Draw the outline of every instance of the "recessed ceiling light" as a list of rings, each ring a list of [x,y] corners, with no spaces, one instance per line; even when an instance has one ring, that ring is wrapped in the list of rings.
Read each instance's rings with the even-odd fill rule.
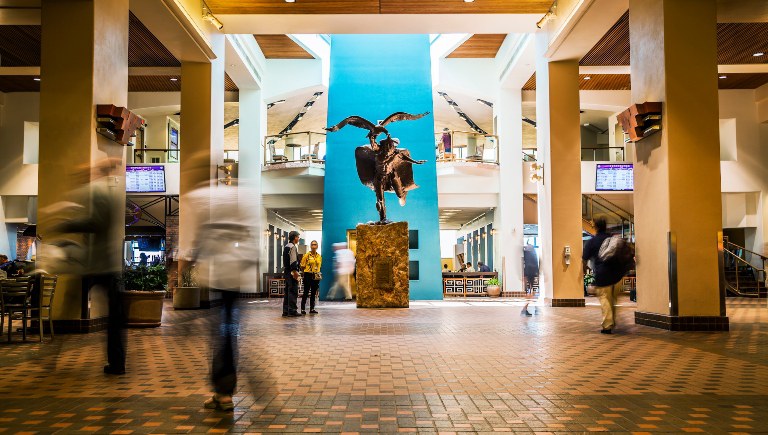
[[[764,55],[766,53],[762,52],[758,52],[753,54],[754,57],[759,57]]]
[[[172,81],[176,81],[179,79],[177,78],[173,77],[169,79]]]
[[[589,80],[592,78],[590,76],[586,76],[585,78],[584,76],[584,80]]]
[[[464,0],[464,2],[469,3],[471,3],[475,1],[473,0]]]
[[[296,1],[294,0],[285,0],[286,3],[293,3]]]
[[[719,79],[724,79],[728,77],[725,75],[721,75],[720,74]]]
[[[38,81],[39,83],[40,79],[39,77],[37,77],[33,78],[34,81]]]

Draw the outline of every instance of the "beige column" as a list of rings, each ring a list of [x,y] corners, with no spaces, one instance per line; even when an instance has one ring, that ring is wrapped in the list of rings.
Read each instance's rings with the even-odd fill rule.
[[[212,47],[219,57],[211,62],[182,62],[181,91],[181,107],[180,126],[181,130],[180,157],[179,249],[179,271],[183,270],[185,266],[184,258],[189,255],[194,243],[197,224],[202,215],[209,212],[210,196],[196,194],[193,202],[189,194],[198,189],[215,186],[217,178],[218,166],[223,163],[224,89],[224,35],[216,34],[211,37]],[[197,270],[198,276],[206,282],[207,270]]]
[[[659,101],[663,103],[662,131],[636,143],[635,182],[635,218],[637,250],[638,296],[637,323],[674,330],[727,330],[728,320],[725,316],[724,295],[719,284],[718,242],[722,234],[720,181],[718,100],[716,44],[716,0],[630,0],[630,13],[632,103]]]
[[[544,298],[554,306],[584,306],[582,269],[581,180],[579,89],[578,60],[549,61],[542,56],[546,46],[545,34],[540,34],[537,41],[539,54],[536,67],[536,82],[537,138],[539,162],[543,167],[543,180],[539,182],[538,193],[539,215],[539,233],[541,240],[540,279]]]
[[[110,191],[116,205],[113,235],[118,242],[124,239],[125,188],[124,175],[124,147],[96,133],[96,104],[112,104],[123,107],[127,106],[129,0],[84,0],[78,1],[42,0],[42,52],[40,105],[38,231],[44,241],[54,239],[56,235],[50,229],[59,215],[46,209],[50,205],[69,198],[75,189],[84,189],[83,183],[89,181],[73,174],[78,170],[83,171],[107,157],[122,159],[122,163],[110,173]],[[106,295],[99,291],[92,291],[90,301],[83,295],[80,275],[60,275],[56,291],[53,316],[58,320],[92,319],[107,316]],[[45,248],[41,247],[38,260],[44,265],[49,255]],[[121,254],[115,254],[115,261],[119,261]]]

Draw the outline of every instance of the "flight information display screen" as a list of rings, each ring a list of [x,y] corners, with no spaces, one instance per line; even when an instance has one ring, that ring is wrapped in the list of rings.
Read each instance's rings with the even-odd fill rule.
[[[634,185],[633,168],[633,164],[597,164],[596,173],[596,178],[595,191],[633,191]]]
[[[134,166],[128,165],[126,168],[126,191],[130,193],[161,193],[166,191],[164,166]]]

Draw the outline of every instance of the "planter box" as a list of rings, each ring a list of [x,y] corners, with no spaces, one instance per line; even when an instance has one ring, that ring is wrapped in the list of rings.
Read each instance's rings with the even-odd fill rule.
[[[487,293],[489,297],[499,297],[501,293],[501,287],[497,285],[488,285],[486,289]]]
[[[129,290],[122,293],[123,308],[127,327],[158,327],[161,323],[162,314],[165,291],[133,291]]]
[[[201,293],[199,287],[177,287],[173,293],[173,309],[200,309],[200,299]]]

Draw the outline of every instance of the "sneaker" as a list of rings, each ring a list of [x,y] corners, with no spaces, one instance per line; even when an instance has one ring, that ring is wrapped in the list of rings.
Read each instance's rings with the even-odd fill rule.
[[[204,402],[203,406],[207,409],[216,409],[224,411],[232,411],[234,408],[234,404],[231,399],[231,398],[227,401],[221,401],[218,395],[214,394],[213,396]]]
[[[306,315],[307,314],[305,310],[301,310],[301,315]]]
[[[610,329],[601,329],[600,333],[601,332],[603,334],[612,334],[612,330]]]
[[[313,309],[314,310],[310,310],[310,314],[318,314],[318,313],[317,311]]]

